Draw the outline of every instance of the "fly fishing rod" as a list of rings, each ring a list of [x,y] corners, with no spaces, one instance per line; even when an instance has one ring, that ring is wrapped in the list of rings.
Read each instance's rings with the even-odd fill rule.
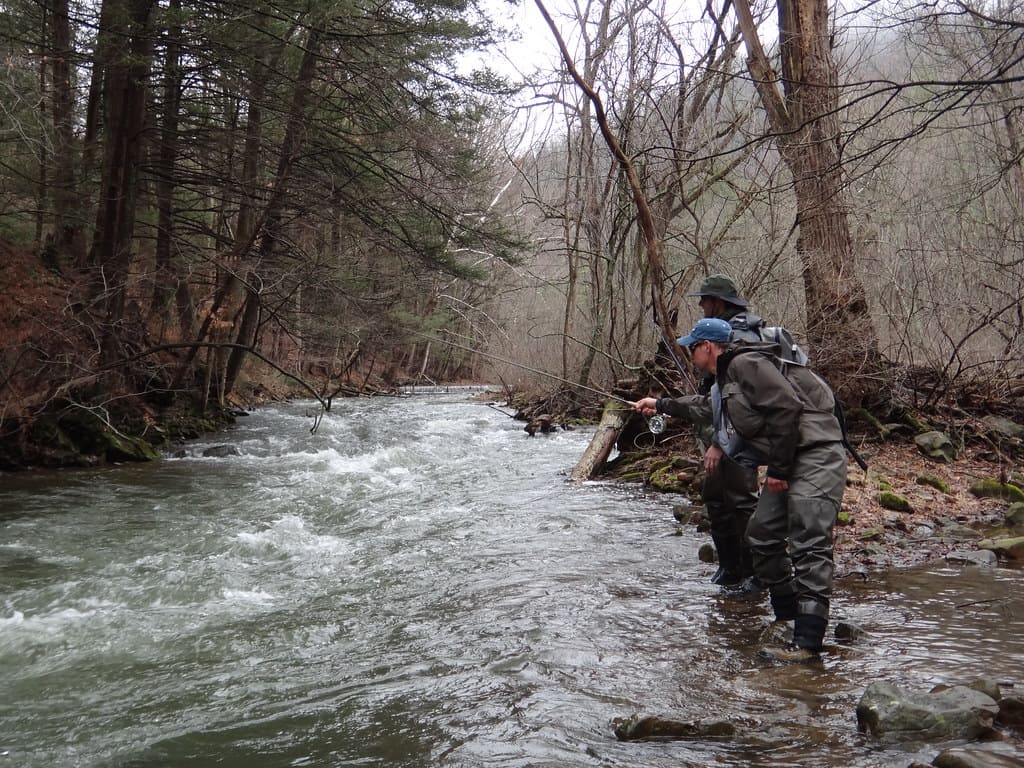
[[[592,387],[571,381],[555,374],[528,366],[494,354],[483,352],[477,349],[449,340],[417,332],[413,333],[429,341],[441,343],[494,361],[503,363],[532,373],[550,378],[572,387],[579,388],[623,403],[634,408],[634,402],[620,396]],[[666,426],[665,417],[660,414],[655,414],[647,419],[648,430],[653,434],[657,435],[664,431]]]

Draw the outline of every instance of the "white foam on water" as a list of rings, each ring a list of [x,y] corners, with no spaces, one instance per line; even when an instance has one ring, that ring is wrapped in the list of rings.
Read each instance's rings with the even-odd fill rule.
[[[341,539],[333,535],[319,534],[311,530],[304,519],[295,515],[286,515],[270,523],[266,528],[252,531],[240,531],[234,538],[250,550],[282,554],[292,557],[301,557],[326,555],[330,557],[343,557],[351,548]]]
[[[223,589],[223,597],[227,602],[237,604],[241,603],[250,605],[261,608],[273,606],[277,601],[277,597],[263,590],[253,590]]]

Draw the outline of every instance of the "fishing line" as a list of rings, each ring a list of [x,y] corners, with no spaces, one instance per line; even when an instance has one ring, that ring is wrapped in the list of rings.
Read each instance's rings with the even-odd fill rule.
[[[627,399],[599,389],[570,381],[560,376],[516,362],[506,358],[466,346],[450,340],[428,335],[420,332],[413,331],[412,333],[425,339],[443,344],[527,371],[556,380],[569,386],[581,389],[624,403],[632,408],[634,402]],[[666,426],[665,417],[660,414],[655,414],[647,420],[648,431],[655,435],[662,433]]]

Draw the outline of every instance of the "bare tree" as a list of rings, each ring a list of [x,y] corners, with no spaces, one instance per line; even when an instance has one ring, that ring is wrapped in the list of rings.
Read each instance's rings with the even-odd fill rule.
[[[877,335],[869,310],[866,293],[856,270],[858,245],[852,237],[848,219],[849,209],[841,155],[838,118],[839,86],[828,3],[823,0],[777,0],[781,76],[776,74],[759,36],[748,0],[737,0],[734,4],[748,54],[748,65],[780,152],[792,174],[797,206],[795,226],[799,231],[796,247],[802,264],[807,311],[807,335],[816,364],[850,402],[862,402],[874,394],[879,384],[871,375],[876,371],[879,355]]]

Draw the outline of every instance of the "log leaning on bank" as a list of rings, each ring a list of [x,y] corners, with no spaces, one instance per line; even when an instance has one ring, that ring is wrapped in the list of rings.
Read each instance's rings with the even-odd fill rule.
[[[618,439],[619,435],[634,413],[632,409],[622,401],[608,400],[605,404],[600,423],[588,447],[571,473],[570,478],[575,481],[583,481],[591,479],[601,472]]]

